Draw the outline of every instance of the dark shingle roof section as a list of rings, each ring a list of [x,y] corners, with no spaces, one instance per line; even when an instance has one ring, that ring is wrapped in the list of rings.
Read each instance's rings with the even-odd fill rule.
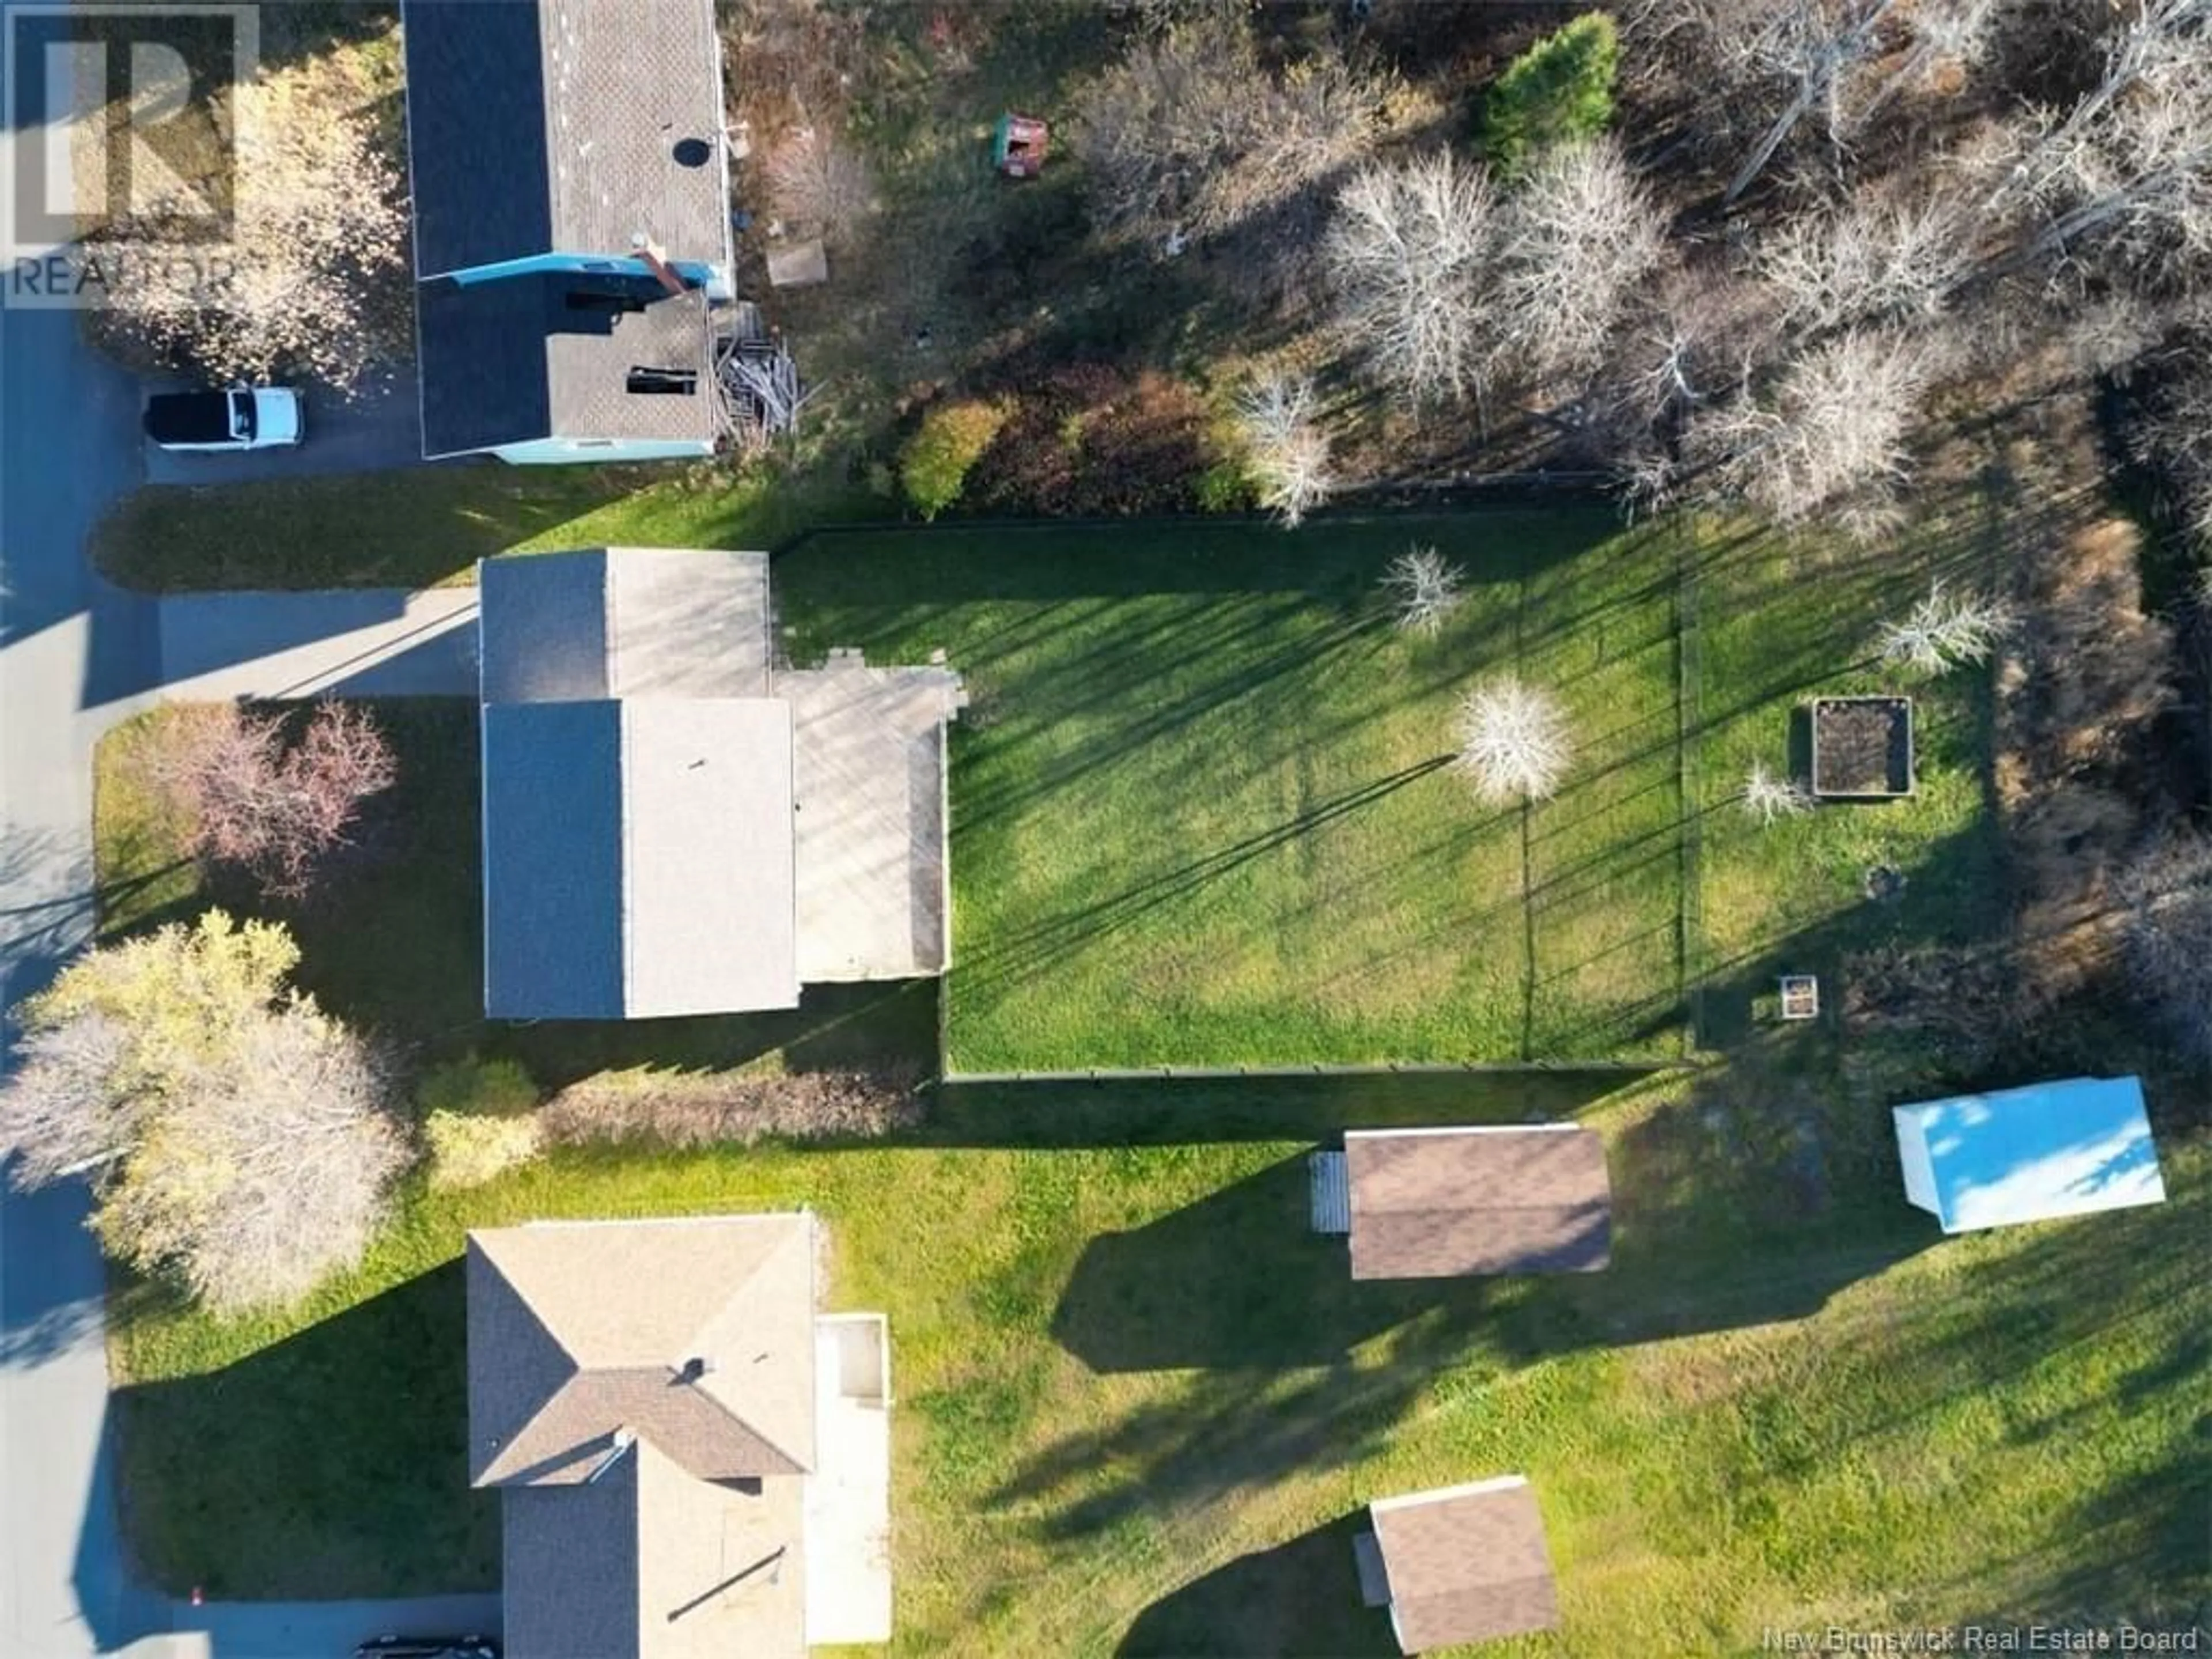
[[[417,349],[424,455],[432,459],[546,438],[551,432],[550,392],[545,367],[543,295],[532,278],[469,285],[443,279],[418,285],[416,296]]]
[[[620,1659],[641,1653],[641,1458],[635,1449],[589,1486],[510,1489],[501,1495],[502,1632],[506,1651],[519,1659]]]
[[[1594,1132],[1571,1125],[1347,1132],[1345,1152],[1351,1195],[1350,1250],[1354,1279],[1395,1279],[1593,1270],[1604,1267],[1609,1257],[1610,1192],[1602,1142]]]
[[[545,438],[702,441],[717,434],[719,411],[713,395],[711,332],[703,292],[669,295],[655,280],[623,272],[543,272],[465,283],[445,277],[418,285],[417,319],[425,456],[435,458]],[[630,391],[631,370],[639,368],[688,371],[696,377],[689,392]]]
[[[533,0],[406,0],[403,11],[407,109],[417,273],[427,276],[554,249],[539,6]]]
[[[485,703],[590,701],[611,696],[607,671],[611,628],[607,597],[609,556],[604,549],[488,559],[478,563],[481,697]]]
[[[674,260],[726,264],[730,258],[720,54],[710,0],[406,0],[404,16],[418,275],[428,276],[548,252],[626,254],[641,233]]]
[[[1559,1626],[1559,1620],[1552,1566],[1534,1493],[1519,1476],[1376,1502],[1370,1510],[1388,1580],[1393,1618],[1401,1648],[1407,1653]]]
[[[608,702],[493,704],[483,710],[486,1012],[495,1018],[621,1018],[625,1014],[621,704]]]

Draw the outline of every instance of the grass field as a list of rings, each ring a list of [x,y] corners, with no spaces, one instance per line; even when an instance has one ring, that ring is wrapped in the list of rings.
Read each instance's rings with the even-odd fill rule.
[[[776,581],[794,653],[860,643],[880,661],[945,648],[975,693],[953,757],[958,967],[945,990],[960,1063],[1679,1053],[1686,942],[1726,1054],[1698,1071],[944,1086],[923,1128],[899,1140],[838,1150],[562,1153],[467,1195],[413,1192],[363,1267],[280,1314],[216,1321],[140,1285],[118,1290],[112,1328],[131,1537],[157,1577],[221,1595],[359,1595],[488,1585],[497,1570],[494,1510],[462,1488],[462,1231],[531,1216],[648,1214],[813,1203],[832,1223],[836,1305],[884,1309],[894,1327],[899,1650],[916,1653],[1355,1654],[1387,1651],[1388,1628],[1356,1604],[1350,1519],[1374,1495],[1520,1469],[1544,1503],[1569,1629],[1525,1652],[1743,1652],[1770,1626],[2180,1616],[2208,1583],[2199,1428],[2208,1293],[2194,1250],[2212,1165],[2200,1139],[2168,1136],[2165,1207],[1943,1243],[1901,1200],[1884,1110],[1840,1065],[1869,1040],[1758,1018],[1771,973],[1881,940],[1966,937],[1991,922],[1996,866],[1980,794],[1985,714],[1972,678],[1922,686],[1922,795],[1757,830],[1731,800],[1751,759],[1788,760],[1790,708],[1810,692],[1882,686],[1864,644],[1942,556],[1931,544],[1803,581],[1783,544],[1680,524],[1623,536],[1596,519],[1507,514],[1276,532],[1224,526],[824,536],[779,559]],[[610,1066],[845,1065],[935,1054],[934,988],[835,989],[787,1017],[495,1030],[478,1020],[474,721],[466,706],[385,705],[405,780],[331,897],[292,916],[318,995],[433,1058],[470,1050],[520,1057],[548,1087]],[[1353,1287],[1340,1249],[1305,1233],[1304,1151],[1352,1123],[1523,1121],[1573,1115],[1607,1134],[1617,1198],[1614,1266],[1573,1280]],[[1561,798],[1527,816],[1483,811],[1439,759],[1457,687],[1505,663],[1560,689],[1574,710],[1583,760]],[[98,823],[107,925],[121,929],[237,895],[202,885],[129,777],[156,714],[102,749]],[[1437,641],[1407,641],[1376,617],[1377,567],[1418,537],[1466,564],[1473,597]],[[1686,550],[1700,570],[1686,656],[1674,574]],[[1907,873],[1902,903],[1863,897],[1868,862]]]
[[[941,647],[968,678],[975,703],[954,733],[955,966],[948,981],[948,1063],[965,1071],[1183,1063],[1495,1060],[1679,1053],[1676,714],[1670,553],[1662,533],[1619,534],[1600,514],[1505,513],[1339,522],[1295,538],[1259,525],[840,535],[807,544],[777,562],[779,599],[799,653],[856,643],[883,661]],[[1556,689],[1570,708],[1581,751],[1568,787],[1532,812],[1484,805],[1449,768],[1456,696],[1482,674],[1510,671]],[[1467,569],[1468,599],[1434,640],[1392,629],[1374,586],[1389,559],[1417,543],[1434,544]]]
[[[222,1324],[139,1303],[117,1328],[135,1535],[166,1579],[222,1595],[370,1593],[489,1584],[496,1563],[490,1505],[462,1490],[461,1230],[536,1216],[646,1214],[814,1204],[834,1230],[834,1305],[886,1310],[894,1336],[897,1652],[1355,1655],[1389,1652],[1387,1628],[1357,1605],[1346,1521],[1372,1496],[1516,1469],[1535,1484],[1559,1572],[1566,1633],[1500,1653],[1752,1652],[1764,1627],[2180,1619],[2206,1593],[2201,1376],[2212,1304],[2194,1246],[2212,1172],[2201,1146],[2168,1146],[2165,1207],[1940,1243],[1875,1153],[1883,1114],[1837,1110],[1837,1186],[1816,1206],[1755,1158],[1722,1155],[1705,1127],[1716,1109],[1757,1112],[1722,1079],[1674,1076],[1601,1097],[1586,1080],[1431,1079],[1113,1089],[1040,1085],[957,1089],[920,1143],[853,1150],[559,1158],[462,1199],[417,1197],[364,1269],[279,1318]],[[1619,1213],[1613,1267],[1572,1280],[1352,1286],[1340,1248],[1304,1232],[1304,1147],[1345,1120],[1512,1117],[1573,1108],[1609,1139]]]
[[[421,587],[473,581],[476,560],[502,552],[619,545],[771,548],[823,517],[865,518],[883,505],[811,474],[790,479],[762,470],[735,479],[726,470],[574,466],[510,466],[489,460],[382,472],[211,486],[148,486],[126,497],[94,531],[91,556],[106,576],[123,586],[149,592],[371,586]]]

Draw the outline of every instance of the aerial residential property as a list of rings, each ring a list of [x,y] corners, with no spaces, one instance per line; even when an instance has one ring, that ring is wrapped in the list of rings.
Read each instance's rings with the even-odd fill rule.
[[[796,1659],[808,1652],[1018,1659],[2202,1652],[2212,1648],[2212,1486],[2205,1479],[2212,1165],[2212,0],[412,0],[0,5],[0,1659]]]

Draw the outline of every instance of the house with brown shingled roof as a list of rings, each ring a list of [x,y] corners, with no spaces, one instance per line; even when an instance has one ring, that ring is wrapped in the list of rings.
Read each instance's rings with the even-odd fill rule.
[[[538,1223],[471,1233],[466,1244],[470,1482],[501,1492],[506,1650],[512,1659],[776,1659],[823,1643],[886,1640],[890,1632],[888,1536],[888,1345],[882,1316],[817,1314],[817,1225],[809,1212],[629,1221]]]

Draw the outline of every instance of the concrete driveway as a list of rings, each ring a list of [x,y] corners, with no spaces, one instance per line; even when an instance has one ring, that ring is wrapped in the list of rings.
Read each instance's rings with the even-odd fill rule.
[[[228,453],[182,453],[163,450],[140,438],[147,481],[156,483],[222,483],[378,471],[422,464],[417,378],[411,362],[384,373],[344,396],[313,386],[303,386],[303,441],[294,447]],[[149,390],[193,389],[178,382]]]

